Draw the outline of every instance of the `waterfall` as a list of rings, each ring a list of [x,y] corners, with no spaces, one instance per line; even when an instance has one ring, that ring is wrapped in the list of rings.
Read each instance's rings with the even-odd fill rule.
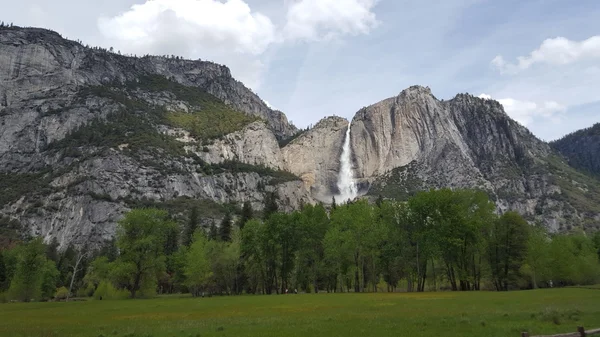
[[[341,203],[344,203],[355,199],[358,195],[358,191],[354,179],[352,164],[352,155],[350,143],[351,122],[350,122],[347,129],[340,159],[340,168],[337,186],[339,190],[339,195],[337,197]]]

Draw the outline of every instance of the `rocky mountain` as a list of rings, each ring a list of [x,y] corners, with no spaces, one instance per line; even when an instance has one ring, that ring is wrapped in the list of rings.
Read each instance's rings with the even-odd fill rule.
[[[55,32],[35,28],[1,27],[0,32],[0,183],[3,193],[0,197],[0,227],[19,228],[28,234],[58,238],[62,245],[70,243],[98,242],[113,236],[117,220],[130,208],[142,205],[166,207],[179,214],[186,214],[193,205],[201,208],[204,222],[217,221],[237,204],[250,201],[256,209],[261,209],[265,195],[273,192],[277,194],[282,208],[290,210],[313,200],[300,178],[283,170],[283,158],[277,141],[289,137],[297,131],[281,112],[272,110],[256,95],[232,77],[228,68],[210,62],[185,60],[172,57],[128,57],[97,48],[90,48],[62,38]]]
[[[399,96],[385,100],[359,111],[353,119],[351,130],[357,176],[369,185],[368,194],[403,199],[419,190],[444,187],[459,188],[479,188],[485,190],[496,202],[500,210],[517,210],[531,221],[541,221],[554,231],[569,230],[575,227],[590,229],[600,229],[600,182],[572,168],[546,143],[538,139],[527,130],[509,117],[498,102],[479,98],[466,94],[460,94],[448,101],[440,101],[433,96],[429,88],[415,86],[401,92]]]
[[[192,207],[199,207],[203,224],[219,221],[227,212],[236,212],[242,203],[249,202],[260,211],[268,194],[276,193],[281,210],[298,209],[302,203],[329,202],[339,191],[340,155],[349,125],[351,158],[360,195],[405,199],[420,189],[443,187],[484,189],[496,200],[500,210],[516,209],[532,221],[542,221],[555,231],[575,228],[600,229],[600,182],[570,167],[553,149],[507,116],[498,102],[461,94],[448,101],[437,100],[428,88],[416,86],[357,112],[351,123],[341,117],[327,117],[308,130],[298,131],[281,112],[269,109],[261,99],[230,76],[229,68],[214,63],[159,56],[129,57],[98,48],[89,48],[47,30],[33,28],[1,27],[0,32],[0,189],[0,239],[23,233],[58,239],[63,248],[69,244],[98,243],[113,236],[117,221],[132,207],[151,206],[168,209],[174,217],[186,217]]]
[[[596,176],[600,176],[600,122],[589,128],[583,129],[567,135],[560,139],[549,143],[554,149],[562,154],[568,161],[570,165],[581,170]]]

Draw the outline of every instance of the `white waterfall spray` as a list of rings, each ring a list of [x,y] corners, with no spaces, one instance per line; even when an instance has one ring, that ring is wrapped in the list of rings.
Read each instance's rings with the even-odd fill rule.
[[[340,159],[340,168],[338,180],[338,187],[340,194],[335,198],[339,198],[339,201],[343,203],[353,200],[358,196],[358,192],[354,177],[351,156],[352,155],[350,143],[351,122],[350,121],[346,134]]]

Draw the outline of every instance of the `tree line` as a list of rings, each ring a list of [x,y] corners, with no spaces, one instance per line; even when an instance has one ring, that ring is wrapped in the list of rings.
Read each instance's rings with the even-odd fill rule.
[[[39,238],[0,253],[0,290],[5,298],[24,301],[75,296],[92,296],[98,299],[149,297],[159,293],[190,293],[194,296],[303,292],[452,291],[507,290],[592,284],[600,282],[600,233],[550,234],[542,226],[531,225],[516,212],[496,213],[494,204],[480,191],[442,189],[419,193],[405,202],[378,199],[374,204],[361,200],[341,205],[333,204],[329,210],[322,204],[303,206],[301,210],[290,213],[278,212],[275,194],[268,194],[264,211],[259,216],[247,202],[236,217],[227,214],[220,225],[200,226],[198,209],[192,207],[186,224],[177,224],[166,211],[152,208],[131,210],[119,223],[116,238],[94,253],[71,248],[58,253],[56,242],[45,244]]]

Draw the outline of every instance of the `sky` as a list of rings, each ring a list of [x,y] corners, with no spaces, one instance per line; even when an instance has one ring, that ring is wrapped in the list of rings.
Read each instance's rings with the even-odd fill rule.
[[[212,61],[229,66],[233,75],[273,107],[283,111],[298,128],[314,124],[323,117],[333,115],[350,118],[361,108],[396,95],[409,86],[417,84],[430,87],[437,99],[449,99],[464,92],[501,102],[507,113],[543,140],[552,140],[600,121],[600,0],[594,0],[230,0],[19,0],[0,0],[0,20],[23,26],[36,26],[54,29],[67,38],[81,40],[86,44],[108,47],[130,54],[165,54]]]

